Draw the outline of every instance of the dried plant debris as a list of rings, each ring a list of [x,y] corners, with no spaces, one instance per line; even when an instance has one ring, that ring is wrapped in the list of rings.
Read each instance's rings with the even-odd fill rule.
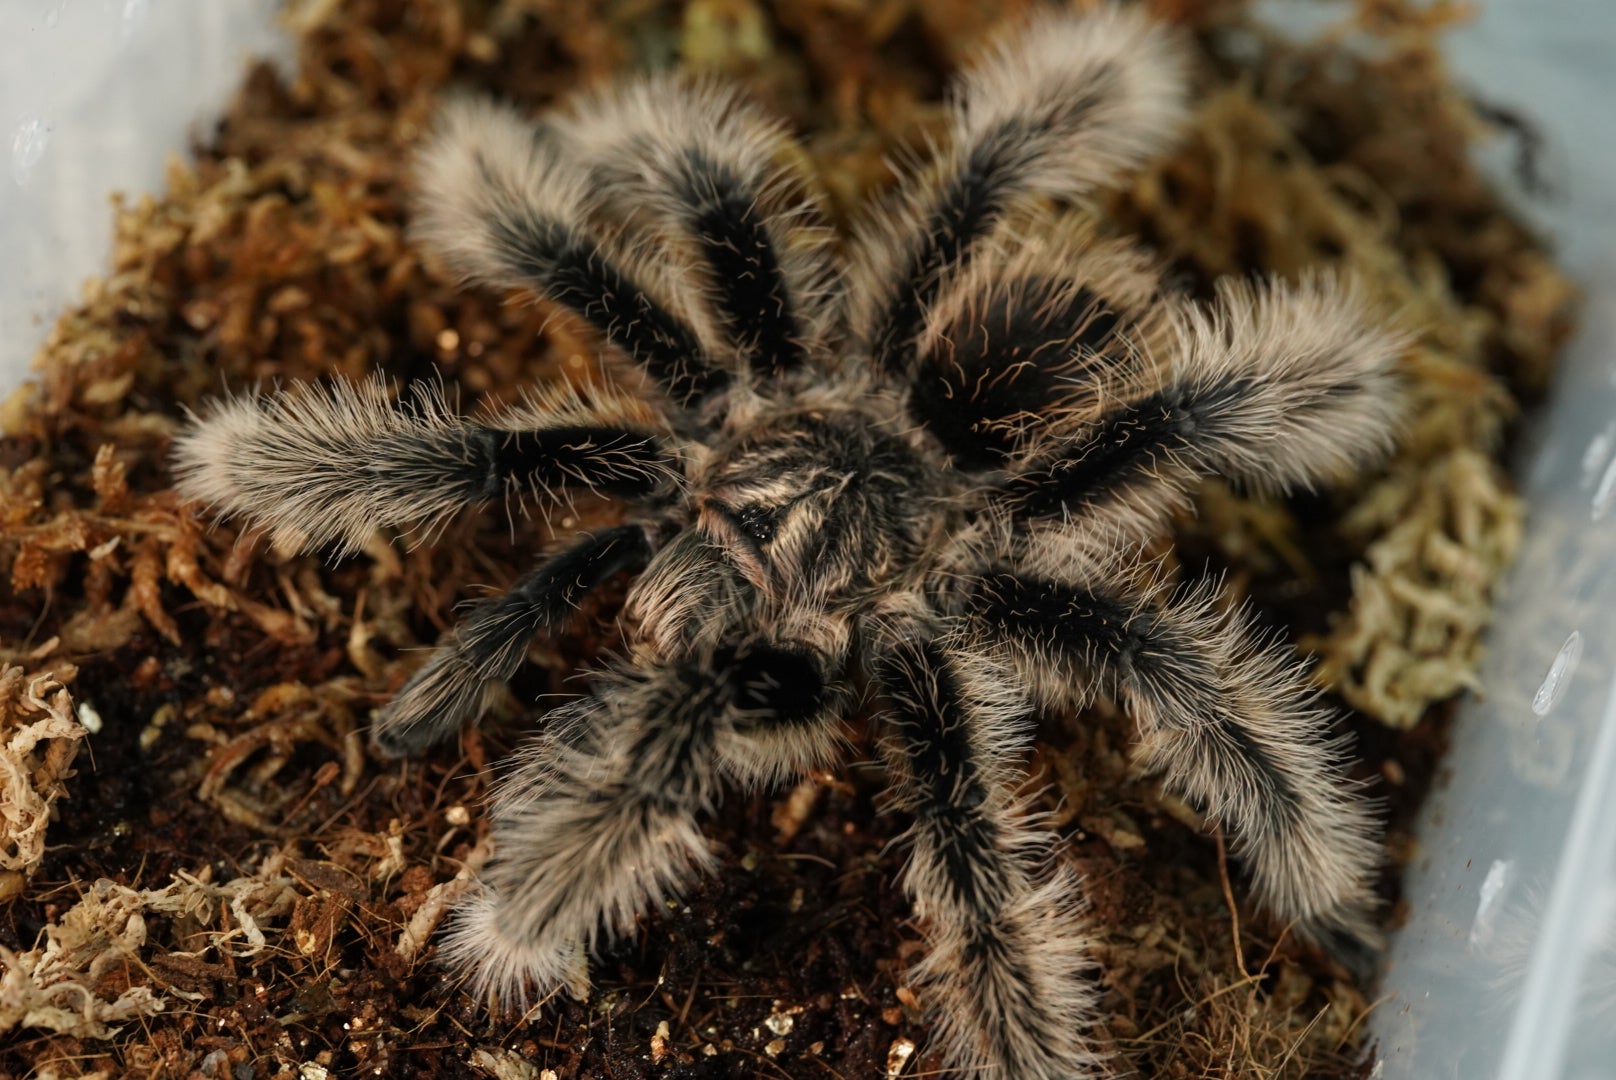
[[[1520,546],[1522,509],[1496,459],[1519,403],[1541,392],[1557,349],[1569,333],[1574,290],[1525,229],[1504,215],[1468,158],[1479,123],[1466,99],[1450,86],[1429,23],[1399,5],[1365,1],[1361,17],[1386,34],[1363,55],[1328,46],[1271,51],[1233,85],[1210,93],[1182,151],[1122,197],[1118,214],[1201,277],[1263,268],[1290,275],[1323,263],[1355,272],[1418,338],[1405,363],[1412,408],[1402,450],[1380,477],[1336,495],[1327,511],[1273,518],[1270,508],[1209,485],[1198,522],[1186,524],[1247,569],[1253,554],[1307,582],[1338,574],[1341,558],[1353,560],[1346,601],[1303,643],[1322,657],[1319,678],[1361,712],[1396,727],[1411,727],[1433,706],[1472,686],[1495,587]]]
[[[57,678],[70,681],[76,672],[71,664],[64,664],[61,671],[28,675],[22,666],[0,666],[0,903],[22,893],[27,878],[37,870],[45,855],[45,835],[56,800],[62,795],[82,739],[101,723],[98,715],[86,705],[76,712],[70,694]]]
[[[1035,6],[932,0],[609,0],[588,6],[551,0],[302,0],[285,11],[300,52],[295,75],[258,66],[193,162],[172,165],[165,196],[120,202],[112,267],[51,332],[32,383],[0,405],[0,990],[0,1075],[55,1077],[900,1077],[935,1069],[917,997],[903,982],[920,937],[892,883],[897,815],[878,812],[878,778],[852,764],[766,798],[736,799],[708,831],[722,870],[595,967],[601,985],[589,1002],[551,1001],[520,1020],[489,1018],[434,968],[434,929],[483,858],[485,771],[601,648],[620,596],[603,591],[574,632],[535,646],[489,724],[452,753],[402,765],[367,758],[360,732],[465,600],[510,582],[549,535],[539,521],[464,520],[431,545],[374,544],[338,563],[282,557],[260,535],[201,524],[170,492],[166,448],[187,407],[226,388],[384,372],[398,387],[441,378],[466,407],[504,402],[546,380],[592,381],[598,342],[546,311],[476,290],[462,292],[406,242],[408,158],[445,87],[469,84],[531,108],[623,70],[679,64],[737,79],[799,132],[835,214],[845,219],[890,180],[885,161],[938,134],[943,80],[996,27]],[[1350,704],[1365,764],[1391,805],[1390,862],[1412,849],[1406,829],[1441,752],[1444,704],[1472,681],[1495,586],[1520,542],[1520,505],[1498,463],[1518,411],[1542,390],[1570,325],[1574,290],[1468,163],[1487,124],[1442,67],[1438,37],[1456,6],[1361,0],[1354,20],[1315,44],[1286,43],[1250,21],[1244,0],[1149,0],[1200,42],[1198,114],[1185,142],[1107,206],[1105,225],[1143,237],[1197,290],[1222,273],[1346,269],[1415,335],[1405,363],[1413,416],[1400,453],[1376,477],[1310,498],[1264,502],[1209,483],[1175,541],[1181,573],[1217,573],[1321,658],[1318,677]],[[1365,987],[1242,907],[1200,819],[1132,768],[1128,720],[1103,701],[1079,717],[1049,717],[1033,769],[1087,888],[1102,941],[1104,1038],[1137,1075],[1174,1078],[1363,1076]],[[559,528],[607,524],[610,510],[580,502]]]

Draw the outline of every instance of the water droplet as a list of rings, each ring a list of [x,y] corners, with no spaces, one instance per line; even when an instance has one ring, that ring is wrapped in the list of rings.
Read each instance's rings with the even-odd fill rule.
[[[1598,522],[1604,520],[1616,503],[1616,459],[1613,459],[1606,468],[1594,493],[1591,509],[1591,521]]]
[[[1583,640],[1580,631],[1573,631],[1562,646],[1552,662],[1548,673],[1532,698],[1531,707],[1534,714],[1539,717],[1545,717],[1562,698],[1583,651]]]
[[[1480,888],[1476,912],[1469,935],[1471,946],[1482,944],[1491,935],[1492,911],[1499,897],[1509,882],[1513,865],[1507,860],[1495,860],[1491,864]]]
[[[1612,877],[1594,890],[1590,905],[1593,917],[1586,921],[1586,947],[1590,950],[1616,950],[1616,877]]]
[[[47,29],[52,29],[56,28],[59,22],[62,11],[65,6],[65,2],[55,4],[46,12],[44,22]]]
[[[1585,489],[1593,485],[1610,456],[1613,444],[1616,444],[1616,421],[1611,421],[1603,430],[1590,441],[1583,455],[1581,463],[1581,487]]]
[[[19,125],[13,136],[11,158],[11,173],[18,186],[26,186],[35,167],[42,158],[50,135],[50,127],[40,119],[29,119]]]

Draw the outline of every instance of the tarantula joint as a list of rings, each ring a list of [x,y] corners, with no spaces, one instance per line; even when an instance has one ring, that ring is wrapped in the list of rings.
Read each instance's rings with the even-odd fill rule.
[[[838,257],[782,127],[723,88],[659,77],[626,83],[537,123],[486,101],[451,102],[419,157],[416,237],[466,280],[528,290],[591,325],[623,375],[615,390],[542,389],[516,409],[468,419],[428,392],[393,402],[380,381],[223,402],[179,439],[176,468],[183,493],[264,525],[282,545],[355,549],[380,526],[434,526],[462,507],[509,495],[545,503],[578,488],[621,498],[625,521],[546,556],[502,596],[477,603],[375,720],[374,740],[386,754],[416,754],[476,718],[487,686],[512,674],[532,637],[557,628],[592,587],[627,571],[629,646],[594,676],[590,694],[549,714],[491,800],[495,859],[449,929],[443,955],[478,990],[506,1005],[587,983],[587,956],[712,862],[697,822],[726,784],[777,783],[834,758],[844,713],[873,693],[897,805],[912,818],[902,884],[928,932],[929,956],[912,971],[951,1069],[964,1077],[1067,1078],[1102,1074],[1106,1053],[1086,1033],[1096,998],[1079,883],[1016,791],[1031,715],[1107,691],[1136,719],[1144,761],[1230,835],[1260,904],[1316,942],[1347,949],[1370,944],[1377,833],[1304,672],[1211,590],[1161,585],[1139,552],[1207,474],[1276,492],[1314,485],[1363,465],[1387,448],[1395,418],[1398,341],[1341,281],[1225,284],[1207,304],[1173,293],[1150,256],[1102,234],[1072,209],[1170,145],[1186,113],[1185,62],[1172,34],[1131,8],[1036,20],[960,79],[948,145],[870,214]]]

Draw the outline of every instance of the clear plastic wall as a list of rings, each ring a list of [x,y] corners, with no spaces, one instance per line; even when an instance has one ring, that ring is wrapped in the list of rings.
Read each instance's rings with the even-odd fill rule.
[[[1478,97],[1525,111],[1547,136],[1544,169],[1553,192],[1523,205],[1559,240],[1561,256],[1587,291],[1583,322],[1546,408],[1530,420],[1516,470],[1530,502],[1526,539],[1490,637],[1481,693],[1464,704],[1440,785],[1421,816],[1420,850],[1405,884],[1410,916],[1394,943],[1385,1000],[1370,1019],[1379,1047],[1379,1080],[1607,1080],[1616,1076],[1616,138],[1616,7],[1605,0],[1484,0],[1485,18],[1453,38],[1454,56]],[[1507,176],[1514,148],[1499,146],[1495,173]]]
[[[240,81],[248,54],[273,54],[283,46],[272,19],[278,0],[0,0],[0,269],[0,391],[19,383],[58,310],[77,297],[84,277],[104,271],[111,234],[110,194],[160,191],[167,155],[188,150],[193,124],[211,122]]]
[[[1462,711],[1443,783],[1429,801],[1407,887],[1411,916],[1394,943],[1385,999],[1371,1016],[1382,1080],[1592,1080],[1616,1077],[1616,339],[1616,5],[1610,0],[1484,0],[1485,17],[1453,39],[1455,57],[1482,99],[1525,110],[1548,134],[1547,174],[1557,194],[1530,209],[1561,240],[1563,256],[1587,288],[1586,320],[1546,410],[1533,420],[1517,467],[1531,504],[1524,556],[1510,579],[1479,693]],[[19,383],[56,310],[76,297],[80,279],[103,270],[109,237],[108,193],[159,190],[165,156],[185,149],[194,124],[215,116],[241,76],[244,55],[280,47],[271,23],[276,0],[0,0],[0,155],[0,252],[0,393]],[[1314,18],[1319,7],[1273,4],[1281,19]],[[1498,175],[1508,177],[1509,147],[1498,147]]]

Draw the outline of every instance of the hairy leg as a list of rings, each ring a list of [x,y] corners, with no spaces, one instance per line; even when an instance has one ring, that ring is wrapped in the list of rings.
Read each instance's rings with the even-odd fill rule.
[[[1092,231],[1069,216],[1034,211],[992,235],[963,270],[944,278],[916,342],[917,357],[908,400],[909,412],[937,438],[958,468],[973,470],[1002,468],[1031,444],[1068,433],[1109,405],[1118,393],[1144,380],[1163,339],[1158,270],[1151,260],[1127,244],[1097,240]]]
[[[291,393],[226,398],[179,436],[174,450],[176,483],[182,495],[267,527],[277,546],[305,550],[333,543],[341,553],[357,550],[379,527],[417,525],[429,531],[461,508],[508,494],[550,495],[575,487],[628,498],[650,494],[671,480],[674,462],[662,432],[625,401],[605,397],[591,403],[564,389],[534,400],[530,407],[474,420],[455,415],[435,389],[421,389],[401,403],[392,401],[382,378],[377,377],[357,385],[339,380]]]
[[[579,994],[587,987],[586,955],[634,930],[638,915],[676,893],[694,873],[711,867],[712,858],[696,820],[717,798],[722,769],[731,768],[751,780],[783,770],[760,757],[773,745],[818,760],[834,746],[828,717],[841,700],[828,673],[803,660],[813,651],[795,642],[753,643],[670,664],[649,656],[602,676],[594,695],[562,712],[501,782],[491,803],[495,857],[482,873],[484,887],[456,916],[444,946],[447,962],[467,975],[474,991],[507,1008],[563,986]],[[791,739],[776,745],[756,736],[770,724],[794,729]],[[819,732],[826,746],[805,751],[811,732]],[[774,691],[788,682],[796,693],[787,701]]]
[[[419,157],[414,234],[465,278],[504,287],[527,289],[581,317],[657,381],[677,405],[692,405],[725,384],[728,375],[707,362],[704,345],[712,333],[698,322],[700,308],[673,274],[651,262],[646,253],[597,233],[589,223],[600,217],[601,199],[586,170],[568,160],[567,142],[508,108],[485,100],[458,99],[445,106]]]
[[[799,153],[785,128],[731,90],[706,81],[660,75],[627,82],[583,101],[550,123],[575,149],[576,159],[588,164],[596,183],[624,212],[631,226],[647,225],[669,246],[668,257],[692,256],[702,298],[710,304],[724,333],[724,347],[758,376],[802,367],[816,342],[824,336],[830,266],[826,231]]]
[[[377,746],[390,757],[419,753],[477,717],[489,684],[509,678],[516,670],[532,636],[561,628],[585,595],[619,572],[643,569],[652,552],[643,525],[623,525],[579,540],[516,582],[506,594],[476,603],[439,644],[428,661],[378,714],[372,732]]]
[[[1094,686],[1116,690],[1142,730],[1144,765],[1162,772],[1167,789],[1204,807],[1209,817],[1229,831],[1236,852],[1249,866],[1257,899],[1284,920],[1295,920],[1302,935],[1346,950],[1374,943],[1376,936],[1369,919],[1379,847],[1370,804],[1342,777],[1348,744],[1332,732],[1332,716],[1318,705],[1318,693],[1283,644],[1262,638],[1243,614],[1223,611],[1211,587],[1167,597],[1130,585],[1072,584],[991,569],[965,588],[962,607],[986,639],[1000,643],[1044,703],[1079,700]]]
[[[813,768],[829,764],[842,740],[841,723],[853,699],[845,674],[849,662],[850,632],[845,619],[806,610],[769,619],[766,632],[739,645],[719,648],[714,663],[731,688],[735,720],[718,746],[725,770],[746,785],[774,785],[795,779]]]
[[[914,611],[879,626],[875,680],[887,704],[885,746],[898,807],[914,816],[906,838],[912,849],[901,881],[926,927],[930,952],[913,973],[934,1018],[950,1074],[980,1080],[1010,1076],[1030,1080],[1073,1080],[1097,1075],[1100,1058],[1084,1033],[1096,1007],[1088,940],[1081,920],[1077,878],[1067,867],[1051,861],[1051,838],[1015,795],[1020,775],[1017,758],[1027,733],[1028,708],[1007,671],[983,654],[949,642],[933,617]]]
[[[1165,148],[1186,112],[1184,62],[1170,31],[1138,10],[1108,6],[1086,16],[1050,15],[1035,19],[961,78],[954,105],[950,139],[935,166],[909,179],[899,194],[866,220],[855,240],[849,319],[855,337],[864,344],[878,368],[900,376],[912,370],[917,335],[949,272],[958,270],[973,257],[973,247],[1019,205],[1031,198],[1082,199]]]
[[[1174,312],[1172,359],[1159,387],[1116,405],[1084,428],[1037,450],[988,496],[990,505],[1023,526],[1045,522],[1070,523],[1080,533],[1135,541],[1160,533],[1171,510],[1187,501],[1193,482],[1209,474],[1224,475],[1257,490],[1280,491],[1310,486],[1371,462],[1389,448],[1398,413],[1394,365],[1403,343],[1398,335],[1378,327],[1355,292],[1326,278],[1314,278],[1295,286],[1225,284],[1211,310],[1186,305]]]

